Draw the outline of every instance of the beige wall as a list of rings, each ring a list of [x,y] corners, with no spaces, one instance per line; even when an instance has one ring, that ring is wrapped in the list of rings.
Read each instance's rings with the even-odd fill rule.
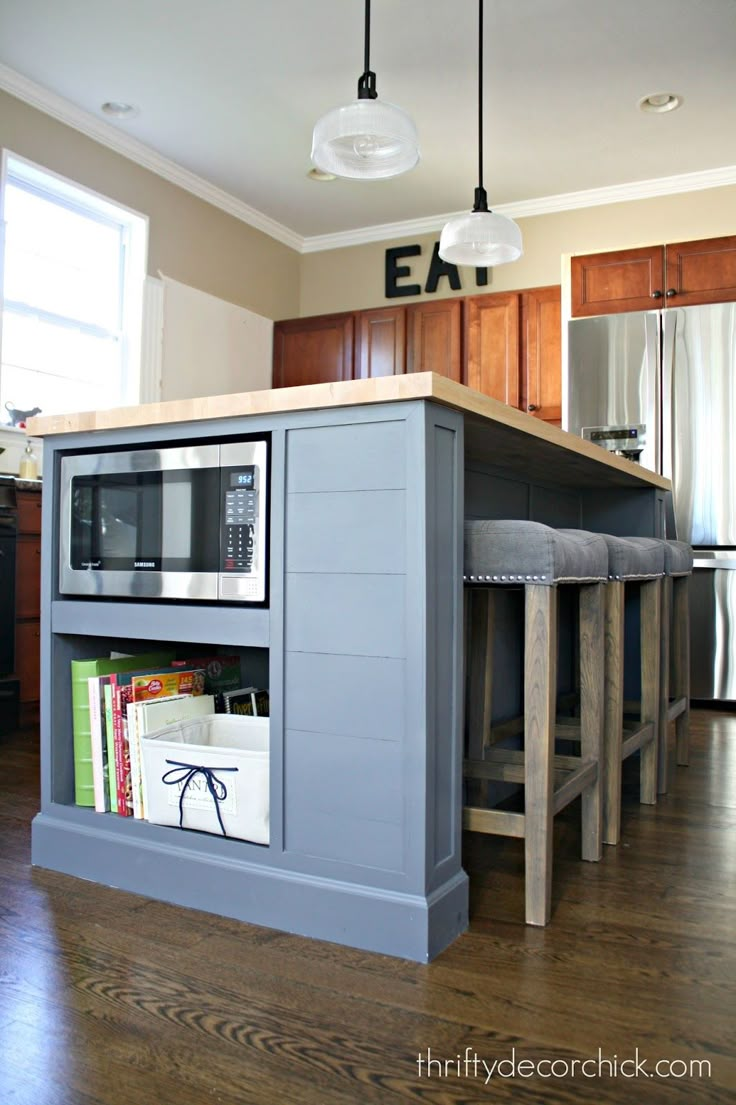
[[[149,217],[148,273],[155,276],[159,273],[272,319],[296,315],[299,311],[299,253],[113,151],[0,90],[0,146],[125,205]]]
[[[411,265],[411,277],[402,278],[399,284],[425,283],[434,242],[440,238],[438,233],[302,255],[301,264],[301,290],[299,312],[301,316],[411,302],[418,300],[488,291],[504,291],[564,282],[563,255],[627,248],[642,245],[736,234],[736,186],[731,185],[695,192],[580,209],[519,220],[524,242],[524,255],[518,262],[501,266],[489,274],[489,286],[476,290],[473,271],[461,268],[462,291],[452,292],[446,279],[442,279],[435,294],[386,300],[384,293],[385,249],[390,246],[419,243],[422,250],[421,256],[404,259],[399,264]]]

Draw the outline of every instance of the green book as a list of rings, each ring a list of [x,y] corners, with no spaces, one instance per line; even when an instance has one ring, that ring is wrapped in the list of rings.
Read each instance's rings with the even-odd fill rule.
[[[175,649],[110,659],[109,657],[71,661],[72,722],[75,783],[75,804],[82,806],[95,807],[92,757],[88,678],[107,675],[120,671],[124,672],[151,665],[159,666],[170,664],[176,657]]]

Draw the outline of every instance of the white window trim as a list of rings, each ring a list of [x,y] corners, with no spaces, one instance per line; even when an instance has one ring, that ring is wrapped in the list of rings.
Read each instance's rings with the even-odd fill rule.
[[[55,180],[57,195],[66,196],[78,206],[80,191],[86,196],[88,207],[104,218],[119,222],[121,213],[130,217],[124,232],[123,312],[121,338],[121,360],[123,371],[121,405],[138,404],[151,386],[142,379],[141,348],[144,281],[146,276],[149,230],[148,216],[124,204],[112,200],[89,188],[7,149],[2,149],[2,162],[0,168],[0,297],[4,288],[5,224],[5,195],[11,162],[20,169],[19,174],[32,184],[35,177],[42,184],[50,177]],[[0,298],[0,348],[2,348],[2,299]]]

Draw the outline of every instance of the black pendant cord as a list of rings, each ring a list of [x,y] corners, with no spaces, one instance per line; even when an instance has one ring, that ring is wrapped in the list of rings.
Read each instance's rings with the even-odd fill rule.
[[[478,62],[478,186],[475,191],[475,200],[473,208],[474,212],[483,211],[488,212],[487,195],[483,185],[483,36],[483,0],[479,0],[479,31]]]
[[[376,99],[377,97],[375,73],[370,70],[370,0],[365,0],[364,54],[364,71],[358,82],[358,99]]]

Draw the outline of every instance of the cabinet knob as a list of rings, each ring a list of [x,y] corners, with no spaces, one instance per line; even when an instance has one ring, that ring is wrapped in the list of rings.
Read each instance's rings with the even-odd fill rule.
[[[527,408],[528,411],[531,412],[535,411],[539,409],[537,405],[533,404],[529,404]]]
[[[666,297],[670,298],[678,294],[677,290],[673,288],[669,288],[666,293]]]
[[[651,294],[651,298],[661,298],[663,294],[661,290],[654,290]]]

